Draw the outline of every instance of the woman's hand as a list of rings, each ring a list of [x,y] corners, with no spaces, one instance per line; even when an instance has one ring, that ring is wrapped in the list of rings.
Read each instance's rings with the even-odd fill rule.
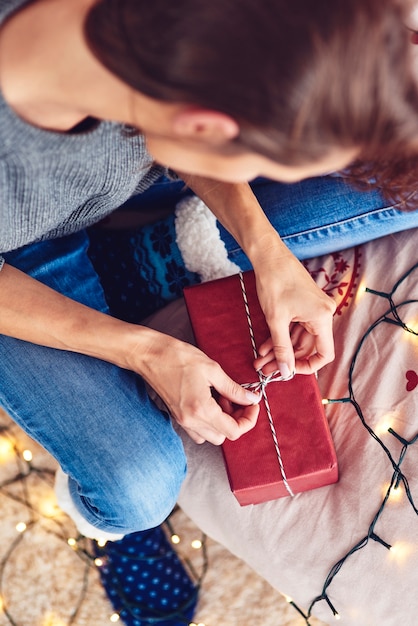
[[[218,365],[195,347],[152,329],[122,321],[88,307],[66,297],[11,266],[6,264],[0,274],[0,332],[9,336],[52,348],[72,351],[104,360],[140,374],[160,396],[173,416],[197,443],[207,440],[216,445],[221,444],[226,438],[234,440],[255,426],[257,420],[259,396],[245,389],[229,378]],[[219,403],[215,400],[214,395],[219,396]]]
[[[278,369],[285,378],[292,376],[294,372],[305,373],[315,372],[334,359],[334,345],[332,331],[333,314],[336,306],[333,300],[319,289],[306,270],[281,240],[279,235],[272,227],[248,184],[228,184],[195,177],[181,176],[201,198],[242,247],[252,264],[256,276],[258,297],[270,330],[271,338],[259,347],[260,358],[255,361],[256,369],[266,367],[265,373]]]
[[[264,249],[254,265],[256,276],[258,297],[272,336],[259,347],[259,358],[255,360],[255,369],[262,369],[266,374],[278,369],[285,378],[291,377],[294,372],[308,374],[318,370],[334,359],[334,345],[332,329],[336,305],[333,299],[328,296],[318,287],[302,264],[288,251],[283,249],[281,241],[276,250],[271,247]]]
[[[140,373],[163,400],[172,416],[184,429],[196,443],[210,442],[215,445],[221,445],[225,439],[235,440],[254,427],[258,417],[260,396],[245,389],[228,377],[219,365],[194,346],[157,332],[153,331],[147,352],[144,354],[144,346],[130,355],[130,368]]]

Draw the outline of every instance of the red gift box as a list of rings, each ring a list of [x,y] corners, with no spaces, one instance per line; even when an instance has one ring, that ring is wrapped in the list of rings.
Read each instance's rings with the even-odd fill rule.
[[[241,505],[255,504],[309,490],[334,483],[338,480],[338,466],[334,447],[315,375],[296,375],[291,381],[269,382],[265,388],[266,399],[261,400],[259,417],[255,427],[236,441],[225,441],[222,447],[231,489]],[[223,369],[232,379],[241,384],[258,382],[258,375],[253,366],[254,352],[250,334],[250,325],[253,331],[254,347],[260,346],[269,336],[269,331],[256,294],[254,273],[251,271],[185,288],[184,295],[189,315],[198,347],[221,365]],[[244,296],[247,301],[247,311]]]

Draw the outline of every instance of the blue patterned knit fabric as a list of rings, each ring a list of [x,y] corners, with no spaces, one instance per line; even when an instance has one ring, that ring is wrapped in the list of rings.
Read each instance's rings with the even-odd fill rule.
[[[184,287],[199,282],[199,276],[187,270],[182,259],[176,240],[174,221],[174,214],[170,214],[166,219],[134,230],[110,230],[96,227],[89,230],[90,244],[89,255],[100,278],[112,315],[129,322],[137,323],[173,300],[181,297]]]

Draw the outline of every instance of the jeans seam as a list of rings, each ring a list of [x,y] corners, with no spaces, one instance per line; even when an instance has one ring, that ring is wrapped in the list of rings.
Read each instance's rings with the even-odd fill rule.
[[[376,209],[372,211],[369,211],[361,215],[354,216],[344,220],[339,220],[328,224],[324,224],[318,227],[313,228],[304,230],[288,235],[283,236],[282,239],[283,240],[299,237],[319,232],[325,229],[331,229],[337,226],[339,227],[348,225],[364,218],[368,218],[374,215],[378,214],[387,213],[394,210],[396,205],[392,205],[387,207]]]

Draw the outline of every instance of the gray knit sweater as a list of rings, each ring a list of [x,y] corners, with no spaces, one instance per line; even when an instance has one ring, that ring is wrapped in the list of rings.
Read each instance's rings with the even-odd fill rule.
[[[28,124],[18,117],[5,101],[0,92],[0,253],[10,251],[32,242],[59,237],[82,229],[96,222],[124,203],[129,197],[148,188],[162,173],[162,168],[154,167],[142,136],[127,136],[119,123],[103,122],[91,131],[78,134],[69,134],[46,131]],[[26,0],[0,0],[0,23],[14,10],[25,4]],[[0,256],[0,270],[3,263]]]

